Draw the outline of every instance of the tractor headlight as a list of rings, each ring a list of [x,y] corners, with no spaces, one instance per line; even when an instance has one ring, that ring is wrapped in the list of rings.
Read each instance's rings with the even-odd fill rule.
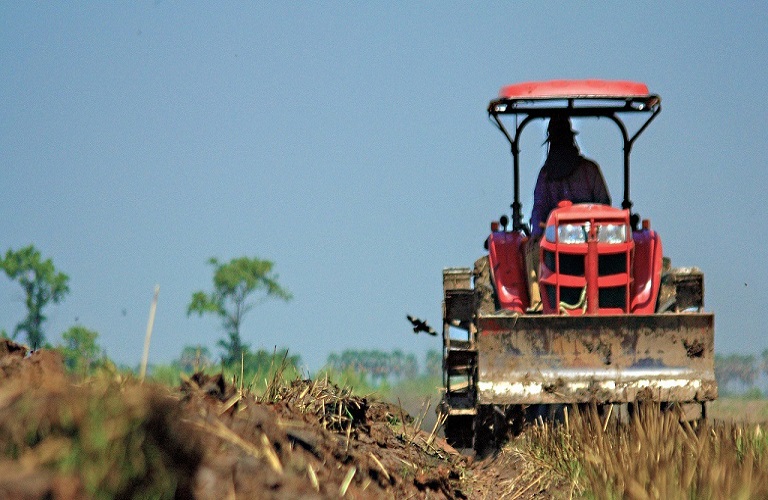
[[[627,228],[625,224],[604,224],[597,227],[597,236],[598,242],[602,243],[617,244],[626,242]]]
[[[545,232],[545,237],[548,242],[555,243],[555,226],[551,225],[550,225],[546,227]]]
[[[557,231],[557,237],[560,244],[574,244],[585,243],[587,240],[587,230],[584,225],[563,224],[558,226]]]

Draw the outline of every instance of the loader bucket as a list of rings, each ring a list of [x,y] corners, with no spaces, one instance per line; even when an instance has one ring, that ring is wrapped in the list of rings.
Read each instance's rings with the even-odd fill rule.
[[[714,372],[714,315],[705,313],[678,313],[674,314],[588,316],[526,315],[486,315],[478,317],[478,404],[495,404],[619,403],[649,400],[663,402],[702,402],[717,399],[717,387]]]

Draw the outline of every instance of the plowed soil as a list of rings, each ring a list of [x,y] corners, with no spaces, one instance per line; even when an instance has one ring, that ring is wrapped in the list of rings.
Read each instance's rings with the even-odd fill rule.
[[[447,445],[443,439],[418,429],[412,419],[396,406],[355,396],[326,381],[296,381],[290,384],[275,384],[259,397],[234,387],[220,376],[194,375],[176,389],[145,383],[113,373],[82,380],[69,377],[57,352],[42,350],[29,354],[24,347],[4,339],[0,344],[0,471],[0,498],[188,498],[211,499],[240,498],[492,498],[504,473],[485,463],[473,464]]]

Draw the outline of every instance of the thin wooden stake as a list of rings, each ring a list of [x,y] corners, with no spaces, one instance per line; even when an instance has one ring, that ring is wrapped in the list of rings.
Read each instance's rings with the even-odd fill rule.
[[[153,327],[160,286],[155,284],[153,300],[150,309],[149,317],[146,332],[143,353],[140,374],[140,381],[143,382],[145,378],[148,361],[150,343]]]

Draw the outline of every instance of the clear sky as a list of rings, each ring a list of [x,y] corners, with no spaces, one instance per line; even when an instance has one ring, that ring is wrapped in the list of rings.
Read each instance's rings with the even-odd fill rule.
[[[169,362],[187,345],[202,343],[218,353],[215,343],[223,334],[217,319],[185,316],[193,291],[212,288],[208,258],[255,256],[274,261],[280,282],[295,294],[292,303],[265,302],[244,318],[242,338],[256,348],[288,347],[314,371],[332,350],[397,348],[421,354],[441,346],[439,338],[413,335],[405,318],[408,312],[441,326],[442,268],[471,265],[481,254],[490,221],[508,212],[512,198],[510,146],[488,120],[485,107],[503,85],[528,80],[591,78],[639,80],[662,97],[662,113],[634,146],[631,196],[640,215],[651,220],[675,266],[698,266],[705,272],[706,308],[716,312],[716,349],[722,353],[758,353],[768,346],[762,297],[768,281],[765,193],[768,182],[765,95],[768,55],[767,2],[504,2],[1,2],[0,20],[0,251],[33,244],[70,278],[71,292],[61,304],[48,307],[47,338],[54,343],[74,323],[97,331],[108,355],[122,364],[139,364],[154,284],[161,285],[150,362]],[[614,127],[582,125],[581,147],[602,166],[616,205],[621,202],[620,144]],[[523,140],[523,211],[530,214],[533,183],[543,155],[541,127],[530,127]],[[25,314],[19,285],[0,276],[0,329],[12,330]]]

